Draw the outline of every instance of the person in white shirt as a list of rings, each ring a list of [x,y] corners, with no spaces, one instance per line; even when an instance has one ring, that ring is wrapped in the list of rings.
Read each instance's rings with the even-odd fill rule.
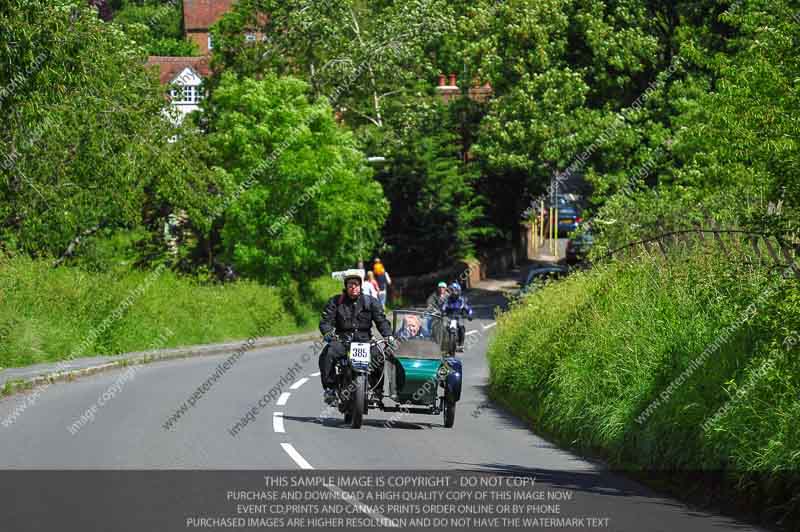
[[[378,299],[379,293],[377,286],[377,282],[375,281],[373,272],[369,271],[367,274],[367,278],[362,285],[362,293],[373,297]]]

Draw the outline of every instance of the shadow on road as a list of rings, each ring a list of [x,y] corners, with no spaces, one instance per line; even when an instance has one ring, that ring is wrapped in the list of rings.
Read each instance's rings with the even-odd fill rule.
[[[469,302],[473,308],[474,319],[489,320],[496,320],[496,309],[498,308],[503,311],[507,309],[507,298],[503,295],[492,291],[480,289],[470,289],[467,294]]]
[[[397,429],[404,430],[422,430],[439,426],[429,423],[414,423],[395,420],[391,420],[391,418],[381,419],[374,419],[364,418],[361,426],[368,427],[383,428],[389,430],[393,430]],[[343,416],[337,417],[317,417],[295,416],[283,415],[284,420],[296,421],[304,423],[312,423],[330,428],[345,429],[352,430],[349,424],[344,422]]]
[[[500,405],[496,403],[489,398],[489,384],[475,385],[469,387],[469,396],[481,397],[481,401],[470,412],[465,408],[461,411],[461,415],[468,414],[477,419],[486,414],[490,414],[500,422],[502,429],[532,430],[532,428],[528,422],[516,416]],[[559,446],[544,441],[541,445],[535,447],[556,449]]]
[[[743,522],[736,522],[671,499],[668,495],[661,494],[625,476],[625,472],[618,473],[607,469],[576,471],[555,470],[510,464],[454,462],[450,464],[467,466],[459,469],[466,472],[488,474],[495,476],[533,478],[542,490],[569,490],[597,496],[632,498],[634,504],[639,505],[648,501],[636,501],[635,499],[648,499],[659,508],[679,508],[684,516],[702,518],[701,522],[692,522],[692,530],[701,530],[693,527],[701,525],[705,531],[707,525],[720,525],[720,519],[724,519],[723,530],[754,530],[753,525]],[[606,510],[610,504],[599,499],[591,501],[590,505]],[[636,515],[632,508],[622,504],[616,509],[623,514]],[[666,479],[676,472],[664,471],[652,473],[653,477],[660,476]],[[637,511],[647,511],[645,507],[638,506]]]
[[[632,482],[615,476],[606,471],[601,470],[591,471],[563,471],[543,469],[510,464],[452,462],[450,463],[465,465],[464,471],[490,474],[494,476],[535,478],[537,483],[549,487],[554,487],[584,492],[599,493],[604,495],[621,496],[632,496],[637,495],[658,496],[652,493],[641,493],[649,491]]]

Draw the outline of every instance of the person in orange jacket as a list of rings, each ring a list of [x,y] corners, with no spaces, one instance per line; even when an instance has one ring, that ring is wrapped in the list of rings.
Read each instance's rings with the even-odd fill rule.
[[[373,268],[373,272],[379,288],[378,295],[378,300],[385,309],[387,298],[388,290],[392,283],[391,279],[382,262],[381,259],[376,257],[374,260]]]

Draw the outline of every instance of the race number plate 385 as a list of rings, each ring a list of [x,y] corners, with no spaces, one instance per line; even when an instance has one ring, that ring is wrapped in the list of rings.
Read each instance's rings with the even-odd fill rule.
[[[349,355],[352,362],[358,364],[364,364],[368,365],[370,362],[370,343],[360,343],[354,342],[350,344],[350,351]]]

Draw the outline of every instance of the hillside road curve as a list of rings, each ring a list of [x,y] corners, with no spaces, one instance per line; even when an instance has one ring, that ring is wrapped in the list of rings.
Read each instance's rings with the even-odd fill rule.
[[[453,429],[444,428],[442,415],[398,414],[370,410],[360,431],[345,425],[341,416],[322,404],[316,352],[312,342],[256,349],[245,354],[200,394],[196,392],[227,358],[227,354],[153,363],[138,367],[123,383],[123,368],[49,386],[36,403],[9,427],[0,427],[0,466],[6,479],[16,470],[100,470],[235,470],[239,471],[386,470],[422,470],[479,472],[534,478],[542,489],[569,492],[568,512],[606,520],[604,529],[622,531],[689,531],[758,530],[752,526],[714,514],[696,510],[611,471],[601,463],[581,458],[539,437],[531,428],[492,403],[487,396],[489,371],[485,355],[488,341],[496,331],[493,307],[503,299],[495,292],[480,290],[472,294],[478,318],[467,323],[472,345],[463,354],[464,386]],[[0,400],[0,419],[5,418],[26,395],[20,394]],[[265,394],[271,394],[268,405],[241,422]]]

